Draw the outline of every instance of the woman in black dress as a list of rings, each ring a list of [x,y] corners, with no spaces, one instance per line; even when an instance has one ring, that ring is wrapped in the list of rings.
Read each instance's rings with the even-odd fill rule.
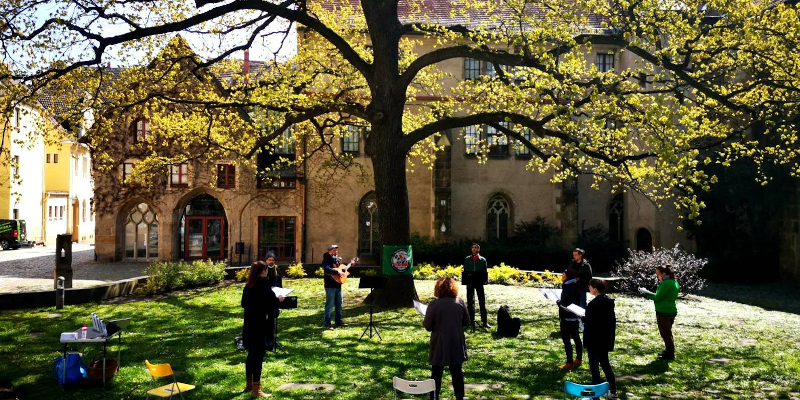
[[[260,381],[264,356],[267,350],[274,345],[274,315],[278,302],[283,301],[283,297],[277,297],[271,289],[271,283],[267,278],[269,273],[267,264],[261,261],[257,261],[251,265],[247,281],[242,296],[241,304],[244,309],[244,315],[243,338],[245,347],[248,351],[246,362],[246,373],[247,385],[245,391],[251,391],[251,397],[269,397],[261,389]]]

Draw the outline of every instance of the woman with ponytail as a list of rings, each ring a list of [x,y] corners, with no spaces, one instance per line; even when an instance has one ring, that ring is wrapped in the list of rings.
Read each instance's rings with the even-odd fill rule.
[[[672,327],[674,323],[677,312],[676,300],[680,290],[679,284],[675,280],[670,264],[656,267],[656,275],[660,282],[658,286],[655,294],[646,293],[645,296],[654,302],[658,328],[665,345],[665,351],[659,355],[659,359],[670,361],[675,359],[675,348]]]

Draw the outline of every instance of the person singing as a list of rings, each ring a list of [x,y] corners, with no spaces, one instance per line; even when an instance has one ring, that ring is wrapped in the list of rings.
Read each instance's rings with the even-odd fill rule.
[[[488,324],[485,300],[484,285],[488,283],[488,277],[487,260],[479,254],[480,246],[476,243],[471,244],[471,255],[466,257],[463,263],[463,268],[462,282],[467,281],[467,305],[472,323],[474,329],[475,320],[474,299],[476,291],[478,299],[483,329],[489,329],[492,327]]]
[[[268,278],[267,264],[259,260],[251,265],[247,281],[242,294],[241,305],[244,309],[243,328],[243,339],[244,345],[248,352],[246,360],[246,386],[245,391],[251,391],[251,397],[270,397],[262,391],[260,382],[264,354],[274,346],[274,321],[273,314],[279,302],[284,300],[283,296],[277,297],[272,290]]]

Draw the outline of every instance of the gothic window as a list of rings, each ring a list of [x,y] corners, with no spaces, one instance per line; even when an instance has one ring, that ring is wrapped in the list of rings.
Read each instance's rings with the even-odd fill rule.
[[[487,207],[487,238],[490,240],[498,240],[507,239],[509,235],[509,219],[511,210],[508,202],[503,196],[498,194],[492,197],[489,201]]]
[[[613,241],[621,243],[624,237],[623,235],[624,209],[623,194],[617,194],[609,204],[609,238]]]
[[[140,203],[128,211],[124,227],[125,231],[124,244],[124,257],[130,259],[154,259],[158,257],[158,218],[154,211],[145,203]]]
[[[359,254],[372,254],[380,248],[379,243],[378,209],[375,193],[369,193],[361,201],[359,205]]]

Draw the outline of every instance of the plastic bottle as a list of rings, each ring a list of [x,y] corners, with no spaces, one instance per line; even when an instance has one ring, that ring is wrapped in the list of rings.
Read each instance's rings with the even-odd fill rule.
[[[87,327],[84,323],[81,329],[81,337],[82,339],[86,339],[87,335]]]

